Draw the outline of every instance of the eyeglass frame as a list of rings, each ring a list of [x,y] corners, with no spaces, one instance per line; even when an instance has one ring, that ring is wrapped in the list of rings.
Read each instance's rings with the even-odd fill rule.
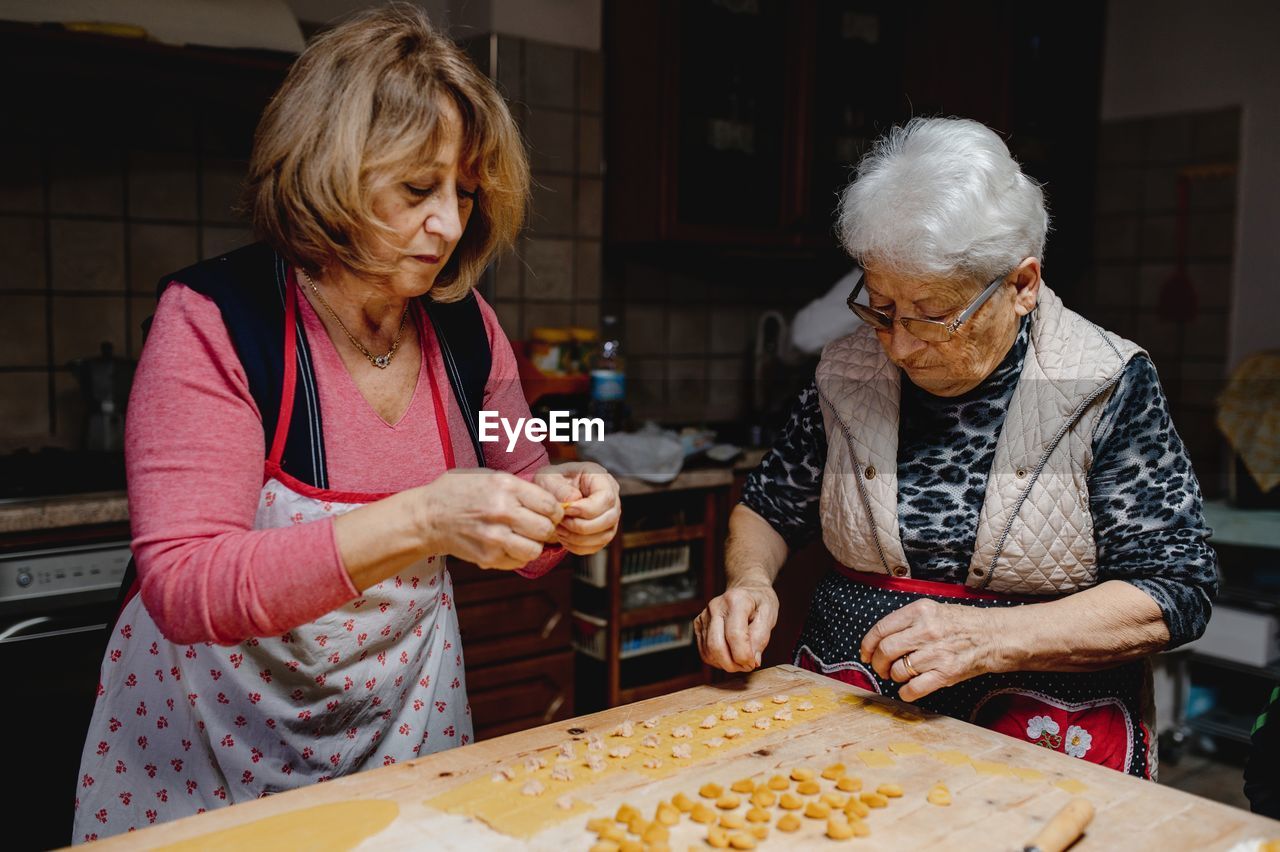
[[[858,282],[846,300],[847,307],[857,316],[878,331],[891,331],[895,322],[901,323],[905,331],[925,342],[950,342],[962,324],[971,318],[999,288],[1009,273],[1002,274],[995,279],[967,306],[950,322],[914,317],[891,317],[886,313],[869,305],[856,304],[855,299],[865,286],[865,271],[860,269]],[[915,322],[943,328],[947,331],[947,337],[941,341],[927,341],[912,332],[908,323]],[[865,310],[870,317],[877,318],[885,323],[883,327],[863,313]]]

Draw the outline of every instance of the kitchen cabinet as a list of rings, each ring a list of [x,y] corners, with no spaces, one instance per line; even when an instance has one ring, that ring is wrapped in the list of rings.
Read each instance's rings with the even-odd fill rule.
[[[468,694],[477,739],[486,739],[574,715],[574,657],[570,645],[569,615],[573,567],[578,558],[571,556],[542,578],[530,580],[510,572],[480,569],[468,563],[450,561],[466,665]]]
[[[728,470],[686,471],[667,487],[655,487],[623,479],[623,528],[607,549],[578,563],[574,593],[574,645],[578,653],[578,680],[582,707],[599,710],[710,682],[711,670],[701,662],[692,631],[692,621],[721,587],[724,508],[732,477]]]
[[[949,115],[974,118],[1000,131],[1027,172],[1048,185],[1059,226],[1054,237],[1055,254],[1065,263],[1085,263],[1090,246],[1094,150],[1101,62],[1103,3],[1093,1],[1064,7],[993,0],[955,5],[936,1],[911,4],[850,0],[619,0],[606,5],[604,36],[606,71],[606,241],[615,246],[669,242],[763,249],[830,247],[837,196],[870,143],[890,126],[914,116]]]

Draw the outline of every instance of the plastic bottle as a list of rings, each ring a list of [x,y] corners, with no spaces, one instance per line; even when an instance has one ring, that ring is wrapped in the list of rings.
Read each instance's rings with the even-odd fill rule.
[[[625,394],[626,388],[625,365],[621,350],[617,318],[611,314],[602,318],[601,340],[591,364],[589,416],[601,418],[604,422],[604,431],[608,433],[621,430],[625,415]]]

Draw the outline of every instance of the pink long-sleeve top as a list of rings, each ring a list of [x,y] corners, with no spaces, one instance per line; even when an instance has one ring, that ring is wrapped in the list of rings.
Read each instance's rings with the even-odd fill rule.
[[[251,637],[278,634],[315,619],[358,596],[337,550],[332,519],[275,529],[253,530],[263,477],[267,438],[243,368],[214,301],[175,282],[161,297],[131,390],[126,429],[126,460],[133,545],[143,603],[163,634],[175,643],[214,642],[231,645]],[[478,467],[462,415],[448,383],[436,337],[424,314],[415,307],[422,353],[422,369],[411,404],[397,424],[385,423],[360,394],[313,308],[299,292],[299,314],[311,348],[318,389],[330,488],[338,491],[386,494],[428,484],[447,470],[426,370],[433,370],[444,400],[456,466]],[[483,406],[510,418],[529,416],[511,348],[490,305],[479,299],[492,354],[492,367]],[[542,445],[522,438],[512,451],[489,452],[489,466],[529,479],[548,461]],[[533,578],[551,569],[564,555],[563,548],[550,547],[519,572]]]

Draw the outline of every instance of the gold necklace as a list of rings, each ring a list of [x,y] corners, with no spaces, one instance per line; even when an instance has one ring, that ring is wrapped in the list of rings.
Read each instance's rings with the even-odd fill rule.
[[[380,369],[386,369],[390,364],[399,347],[410,304],[406,302],[398,330],[389,351],[384,354],[376,356],[351,333],[334,310],[319,291],[315,282],[306,270],[300,270],[318,299],[338,324],[351,342],[366,358],[374,366]]]

